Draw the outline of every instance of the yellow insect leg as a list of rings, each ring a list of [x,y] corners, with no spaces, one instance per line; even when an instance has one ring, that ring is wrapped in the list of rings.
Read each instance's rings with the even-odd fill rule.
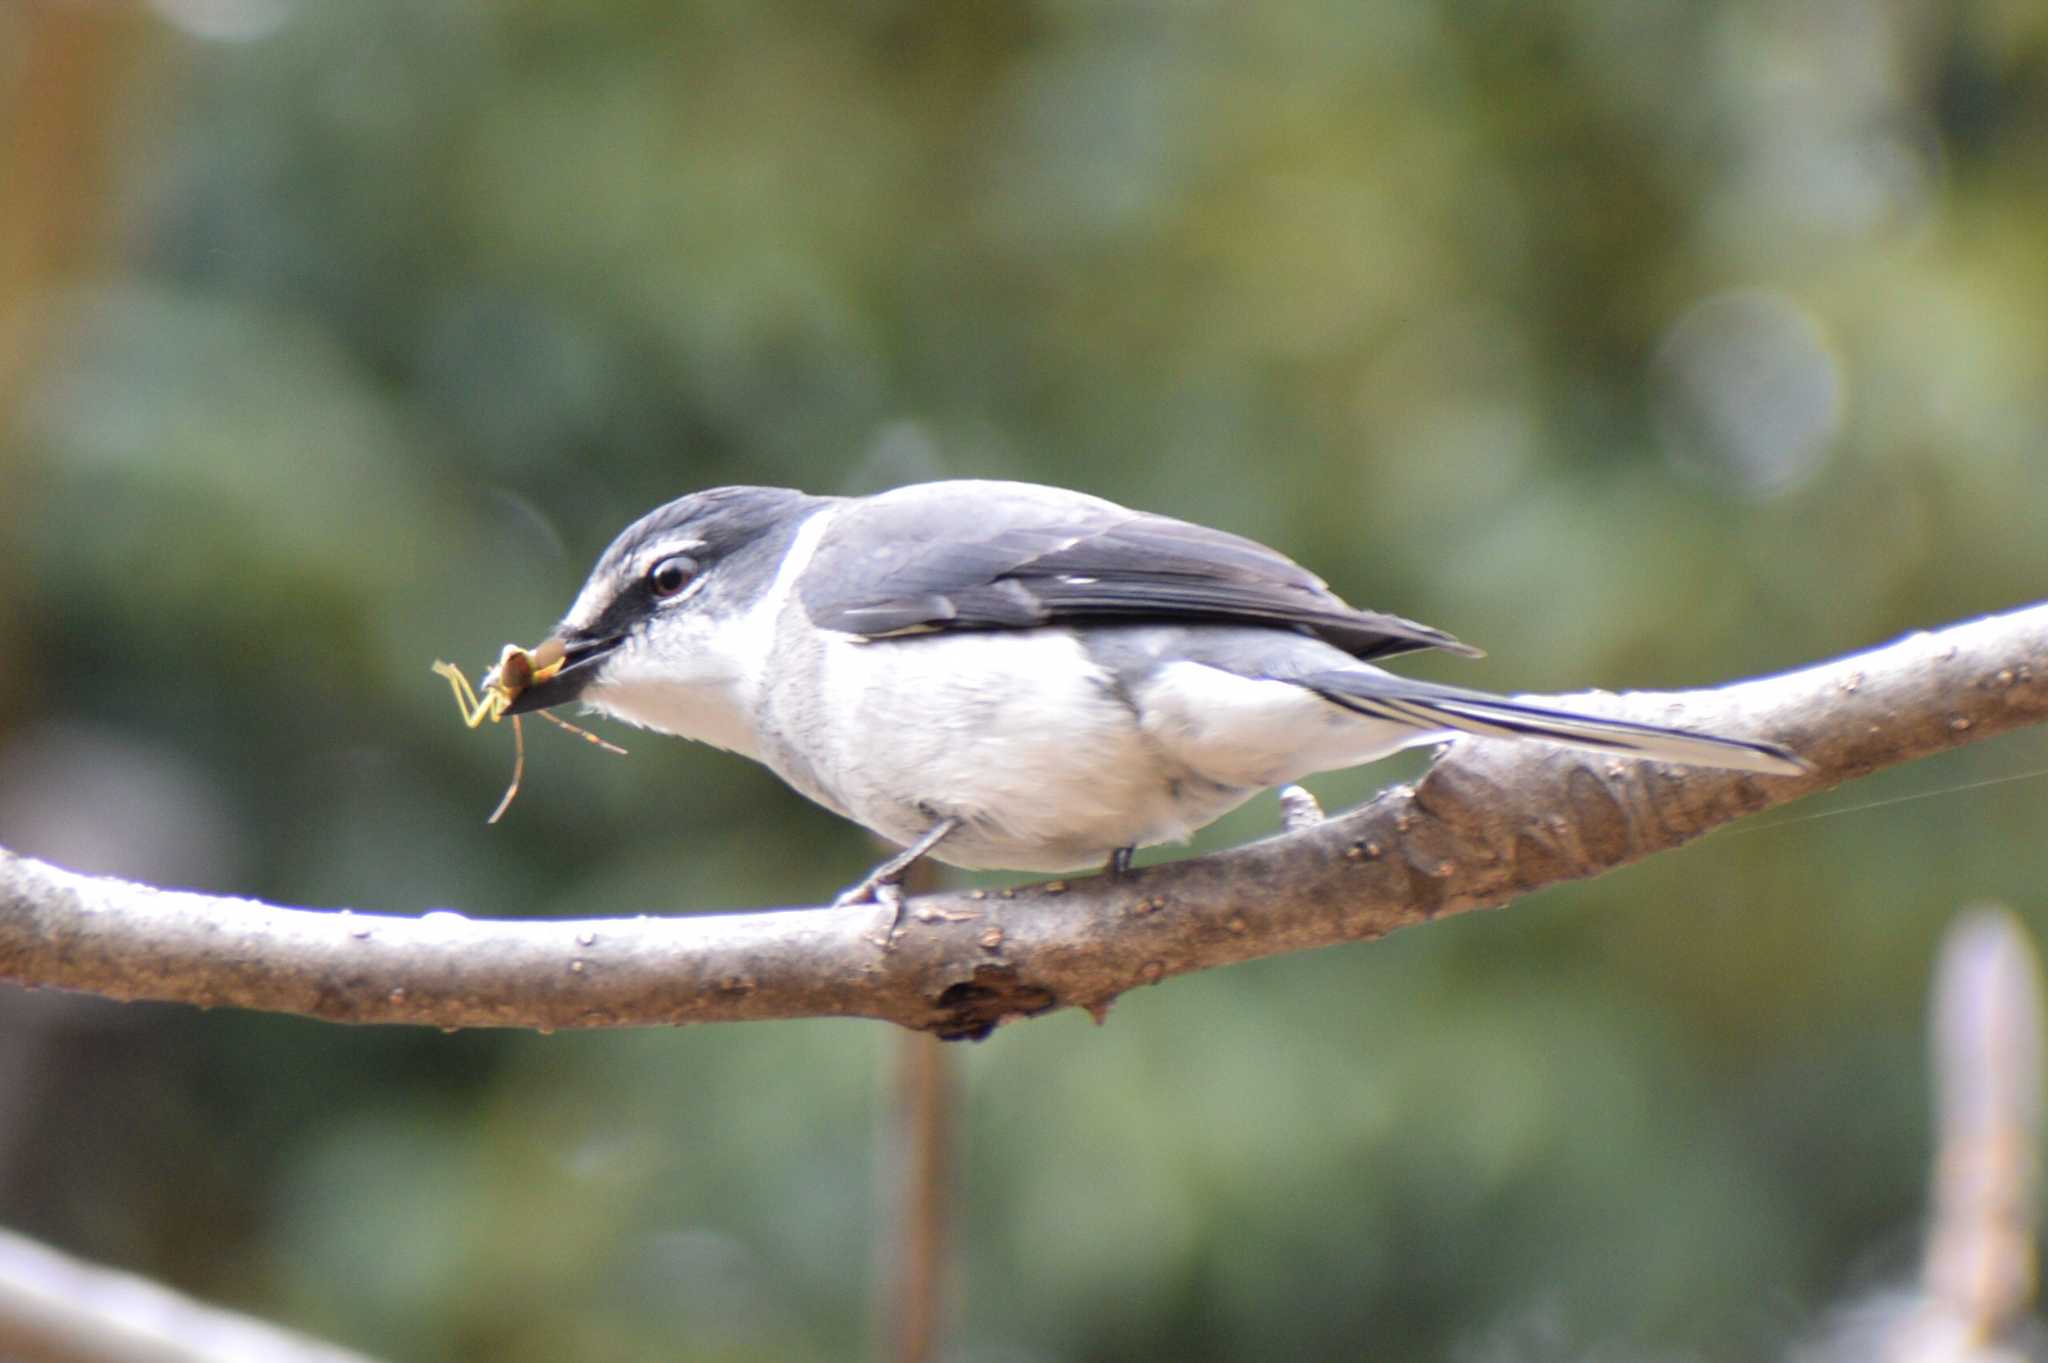
[[[487,820],[488,824],[495,824],[506,811],[519,790],[523,776],[524,751],[523,732],[519,716],[515,715],[511,717],[515,741],[515,764],[510,783],[499,803]]]
[[[546,710],[535,712],[564,730],[581,738],[608,752],[622,756],[628,755],[627,750],[604,739],[598,735],[561,718]]]
[[[494,721],[503,717],[504,708],[511,700],[486,679],[486,690],[481,696],[474,690],[458,666],[438,660],[431,670],[449,681],[464,722],[469,728],[478,728],[487,718]]]

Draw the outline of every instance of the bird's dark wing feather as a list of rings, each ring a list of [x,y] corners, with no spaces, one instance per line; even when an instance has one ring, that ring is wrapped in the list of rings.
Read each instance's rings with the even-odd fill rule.
[[[1002,495],[975,495],[970,483],[909,490],[865,503],[850,503],[825,535],[803,581],[802,600],[817,626],[873,638],[947,630],[1028,628],[1056,623],[1123,622],[1252,624],[1300,630],[1366,660],[1427,647],[1477,653],[1447,634],[1400,617],[1352,609],[1311,573],[1271,549],[1239,536],[1051,489],[1003,485]]]

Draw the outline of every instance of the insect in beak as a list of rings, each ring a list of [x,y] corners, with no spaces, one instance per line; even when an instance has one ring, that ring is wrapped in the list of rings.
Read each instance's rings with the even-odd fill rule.
[[[465,725],[473,729],[508,717],[508,709],[529,687],[553,678],[567,661],[564,646],[552,638],[532,650],[509,644],[504,647],[497,663],[485,673],[474,689],[458,665],[436,660],[431,670],[449,681]],[[521,787],[524,761],[523,731],[519,714],[510,714],[515,742],[515,762],[510,784],[487,822],[497,823]],[[539,713],[557,726],[609,752],[624,756],[627,751],[542,709]]]

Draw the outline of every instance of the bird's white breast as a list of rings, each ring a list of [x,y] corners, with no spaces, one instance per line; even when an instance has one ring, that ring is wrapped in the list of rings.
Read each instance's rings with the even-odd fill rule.
[[[764,745],[763,759],[800,790],[902,844],[913,840],[947,814],[966,821],[934,854],[959,865],[1057,871],[1099,863],[1117,848],[1180,837],[1216,815],[1217,791],[1192,808],[1187,774],[1165,764],[1130,703],[1071,633],[1061,630],[965,632],[865,642],[841,635],[785,634],[788,666],[780,671],[767,710],[776,737]],[[1233,791],[1223,797],[1225,809],[1252,793]]]

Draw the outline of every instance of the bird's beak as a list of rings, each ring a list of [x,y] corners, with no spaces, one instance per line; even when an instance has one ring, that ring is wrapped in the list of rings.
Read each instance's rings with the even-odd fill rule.
[[[549,638],[531,651],[535,679],[516,693],[503,713],[514,715],[552,708],[578,699],[596,674],[596,665],[623,642],[624,635],[595,639],[566,639],[558,635]]]

